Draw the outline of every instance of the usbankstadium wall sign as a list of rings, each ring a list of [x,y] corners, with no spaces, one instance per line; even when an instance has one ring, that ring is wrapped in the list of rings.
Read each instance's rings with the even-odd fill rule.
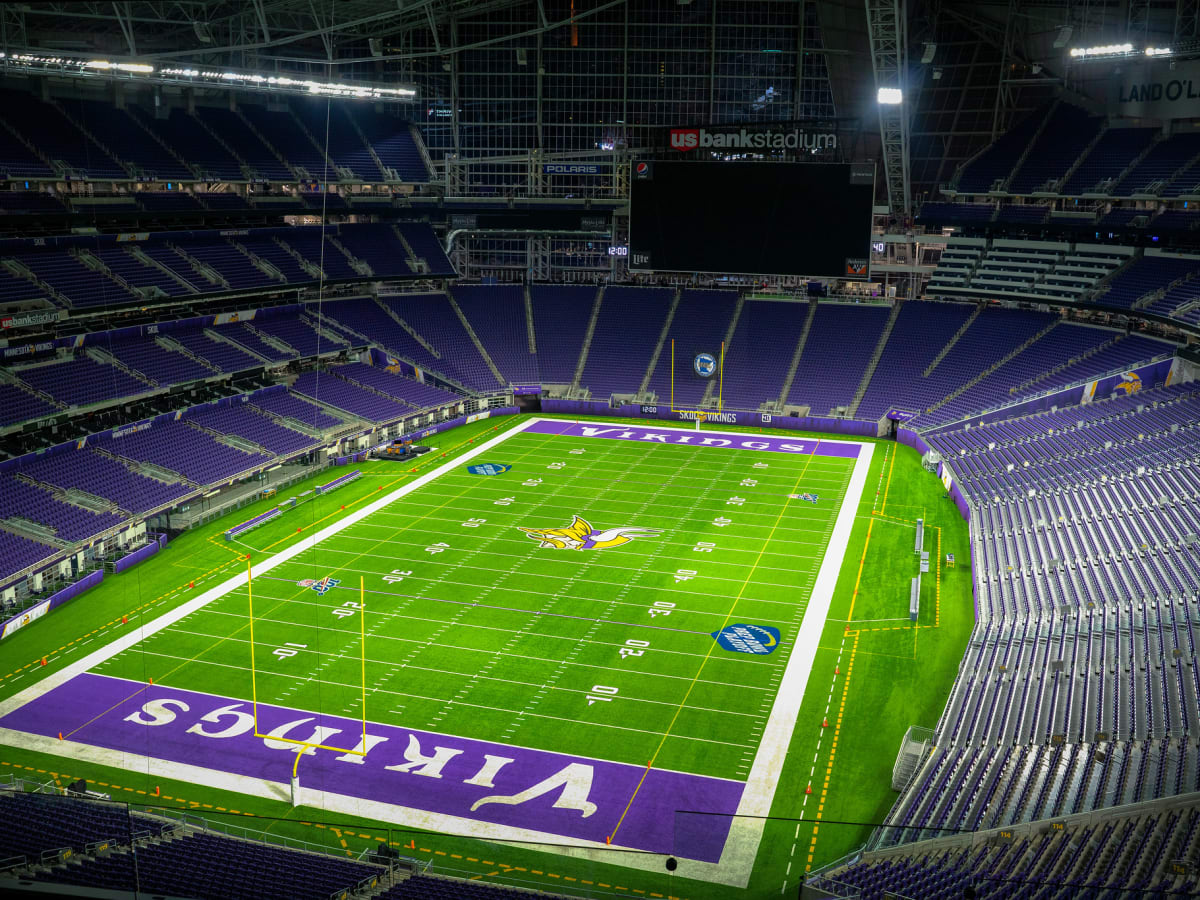
[[[795,120],[786,122],[735,124],[717,124],[682,126],[665,129],[661,145],[671,158],[677,154],[739,152],[784,153],[789,156],[804,154],[828,161],[841,159],[855,145],[858,126],[857,120]]]

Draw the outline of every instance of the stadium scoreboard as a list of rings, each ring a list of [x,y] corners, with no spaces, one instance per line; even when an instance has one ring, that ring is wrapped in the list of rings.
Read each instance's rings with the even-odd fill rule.
[[[644,161],[631,163],[629,265],[631,271],[670,271],[752,275],[791,275],[866,280],[869,275],[875,172],[873,163],[823,163]]]

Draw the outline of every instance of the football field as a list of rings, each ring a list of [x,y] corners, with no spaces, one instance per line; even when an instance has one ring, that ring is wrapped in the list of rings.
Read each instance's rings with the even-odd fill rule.
[[[0,705],[0,739],[88,761],[148,771],[257,796],[295,799],[304,806],[488,839],[535,841],[577,854],[589,848],[675,854],[690,877],[744,886],[762,833],[749,816],[768,814],[870,463],[870,443],[532,418],[275,555],[261,553],[253,531],[243,538],[251,569],[45,679]]]

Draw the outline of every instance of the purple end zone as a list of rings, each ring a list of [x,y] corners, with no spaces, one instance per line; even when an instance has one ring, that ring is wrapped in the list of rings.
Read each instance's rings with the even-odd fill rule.
[[[300,763],[301,787],[431,812],[603,843],[637,791],[612,844],[711,862],[718,861],[745,785],[740,782],[661,770],[650,770],[638,790],[645,768],[368,722],[366,757],[316,749]],[[254,735],[250,702],[84,672],[0,719],[0,727],[51,737],[63,732],[71,741],[288,785],[296,746]],[[313,742],[317,725],[326,729],[318,743],[361,751],[362,721],[258,703],[259,734]],[[677,811],[710,812],[700,830]],[[677,818],[692,824],[677,829]]]
[[[632,441],[643,443],[663,443],[786,453],[794,455],[814,455],[857,459],[861,444],[819,439],[713,432],[697,432],[679,429],[629,425],[607,425],[603,423],[582,423],[542,420],[526,428],[524,433],[532,433]]]

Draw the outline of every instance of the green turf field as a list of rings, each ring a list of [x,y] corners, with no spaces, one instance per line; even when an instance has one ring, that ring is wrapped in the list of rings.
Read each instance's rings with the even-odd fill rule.
[[[853,460],[763,453],[714,447],[646,445],[549,435],[515,434],[492,453],[513,469],[499,477],[472,475],[463,464],[257,578],[254,630],[257,700],[342,716],[362,716],[359,593],[362,578],[367,606],[366,668],[368,720],[639,765],[654,756],[663,768],[744,779],[821,561]],[[247,589],[243,586],[95,668],[104,674],[173,685],[243,699],[251,699]],[[656,531],[600,553],[544,548],[518,527],[555,528],[569,525],[577,514],[599,529],[628,526]],[[712,633],[733,620],[775,626],[785,635],[778,652],[765,656],[712,651]],[[297,583],[327,577],[341,582],[322,595]],[[819,493],[819,504],[788,499],[795,492]]]
[[[457,836],[380,830],[388,821],[345,816],[133,771],[119,773],[88,760],[55,761],[33,748],[5,747],[1,767],[90,777],[133,793],[152,790],[200,809],[280,818],[260,827],[353,849],[390,836],[409,852],[466,875],[597,895],[769,896],[861,842],[892,801],[887,782],[900,736],[909,724],[933,725],[951,684],[972,616],[965,525],[908,449],[878,444],[847,547],[826,547],[853,467],[851,459],[516,433],[472,461],[512,464],[502,476],[471,475],[463,463],[313,545],[297,543],[417,476],[382,463],[363,466],[366,478],[249,534],[240,548],[209,538],[231,523],[177,539],[159,558],[105,584],[72,607],[70,645],[45,628],[48,621],[68,624],[62,612],[4,642],[4,697],[122,631],[106,614],[148,604],[138,622],[196,596],[245,565],[294,546],[298,552],[253,579],[255,687],[251,687],[248,591],[239,586],[92,668],[106,676],[294,708],[332,717],[361,719],[365,668],[367,720],[427,732],[736,781],[747,782],[819,568],[830,551],[841,570],[808,683],[778,780],[747,892],[605,863],[601,852],[586,861]],[[924,515],[932,549],[957,553],[959,568],[935,572],[916,628],[907,622],[907,580],[913,572],[912,520]],[[581,516],[597,532],[630,527],[628,542],[592,553],[544,545],[522,529],[562,529]],[[735,621],[777,628],[782,638],[772,654],[730,653],[710,635]],[[439,450],[421,466],[421,475],[472,448],[464,441],[503,434],[517,423],[507,418],[501,425],[477,423],[438,437]],[[322,594],[304,581],[338,580]],[[806,492],[820,495],[816,504],[786,496]],[[360,577],[368,615],[357,615]],[[349,747],[355,738],[342,734],[330,744]],[[28,663],[49,650],[47,667]],[[201,573],[195,589],[178,586]]]

